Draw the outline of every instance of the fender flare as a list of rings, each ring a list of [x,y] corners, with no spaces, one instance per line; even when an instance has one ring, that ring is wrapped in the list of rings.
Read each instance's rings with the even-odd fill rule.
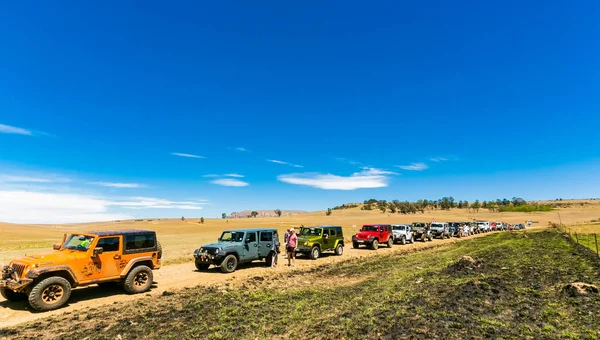
[[[134,266],[136,264],[140,262],[143,262],[148,261],[153,262],[153,257],[151,256],[147,256],[145,257],[141,257],[133,259],[127,263],[127,264],[123,269],[120,274],[121,277],[125,277]]]
[[[55,266],[40,268],[33,269],[28,272],[26,276],[28,278],[34,280],[48,273],[61,272],[68,274],[67,280],[69,280],[71,284],[77,285],[79,282],[76,275],[70,267],[65,265]]]

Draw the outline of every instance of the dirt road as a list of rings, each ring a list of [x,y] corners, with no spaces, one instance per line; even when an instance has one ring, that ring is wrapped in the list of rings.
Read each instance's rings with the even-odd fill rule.
[[[222,274],[218,268],[212,268],[205,272],[196,271],[193,263],[166,266],[155,272],[154,281],[156,283],[150,293],[138,295],[127,295],[118,287],[111,289],[101,288],[94,286],[77,289],[73,291],[69,304],[65,307],[55,311],[40,313],[30,311],[26,302],[13,303],[7,301],[0,297],[0,328],[64,313],[76,313],[77,310],[93,308],[97,306],[139,299],[159,299],[163,292],[200,285],[209,286],[232,284],[256,276],[266,276],[275,272],[300,271],[323,264],[343,261],[352,258],[381,255],[393,252],[400,253],[436,247],[440,245],[466,241],[473,238],[486,236],[490,234],[480,234],[465,238],[455,238],[442,240],[436,239],[432,242],[417,242],[405,245],[396,245],[390,249],[383,246],[376,251],[363,248],[359,249],[353,249],[347,246],[342,256],[323,254],[321,258],[314,261],[301,256],[297,259],[295,268],[286,267],[287,259],[280,255],[279,266],[274,269],[266,268],[263,262],[259,262],[243,265],[235,272],[231,274]]]

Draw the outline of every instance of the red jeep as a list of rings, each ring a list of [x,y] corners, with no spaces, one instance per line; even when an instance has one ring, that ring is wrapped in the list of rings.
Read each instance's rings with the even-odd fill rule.
[[[393,236],[392,229],[391,225],[383,224],[376,224],[372,225],[364,225],[361,229],[357,234],[352,236],[352,240],[353,248],[359,248],[361,244],[363,244],[368,247],[372,249],[378,249],[380,243],[387,243],[388,248],[392,247],[394,241]]]

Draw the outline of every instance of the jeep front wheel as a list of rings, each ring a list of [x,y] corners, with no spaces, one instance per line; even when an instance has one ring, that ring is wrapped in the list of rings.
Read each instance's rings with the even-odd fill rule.
[[[124,283],[124,287],[125,291],[131,294],[143,293],[149,290],[153,282],[153,274],[152,269],[146,266],[142,265],[134,268],[130,271],[126,278]]]
[[[354,249],[358,249],[360,247],[358,242],[353,242],[353,247]]]
[[[209,264],[205,263],[199,260],[195,260],[195,267],[196,267],[198,271],[203,271],[208,269],[209,268]]]
[[[310,258],[313,260],[315,260],[319,258],[320,256],[320,250],[317,246],[313,246],[313,247],[310,252]]]
[[[31,291],[28,298],[29,303],[32,308],[38,311],[48,311],[60,308],[66,304],[70,297],[71,293],[71,285],[67,280],[61,277],[52,277],[45,279],[35,285]]]
[[[225,258],[221,264],[221,268],[222,272],[227,273],[231,273],[235,271],[237,267],[238,262],[236,257],[232,254],[225,256]]]
[[[375,239],[371,245],[371,248],[375,250],[377,250],[379,246],[379,244],[378,240]]]
[[[16,292],[7,288],[0,288],[0,295],[6,299],[8,301],[13,302],[17,302],[22,301],[27,299],[26,295],[22,293]]]
[[[336,247],[335,252],[335,254],[339,256],[343,255],[343,248],[342,244],[338,244]]]

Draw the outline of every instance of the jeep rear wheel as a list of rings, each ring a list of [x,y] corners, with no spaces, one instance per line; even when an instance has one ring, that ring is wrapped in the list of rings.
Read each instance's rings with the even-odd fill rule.
[[[343,255],[343,246],[342,244],[338,244],[336,247],[335,252],[335,254],[339,256]]]
[[[8,301],[14,302],[23,301],[27,299],[26,295],[22,293],[16,292],[7,288],[0,288],[0,295],[6,299]]]
[[[208,269],[209,268],[209,264],[203,262],[197,259],[195,261],[195,267],[196,267],[198,271],[203,271]]]
[[[412,245],[414,242],[414,236],[412,236],[409,241]]]
[[[375,250],[377,250],[379,246],[379,244],[378,240],[373,240],[373,243],[371,244],[371,248]]]
[[[388,248],[392,248],[394,241],[393,243],[393,238],[391,237],[389,237],[387,242],[387,246]]]
[[[221,268],[222,272],[227,273],[231,273],[236,270],[238,262],[238,261],[235,255],[231,254],[225,257],[221,264]]]
[[[319,258],[320,256],[320,251],[319,247],[315,246],[313,246],[310,252],[310,258],[313,260],[315,260]]]
[[[402,237],[400,243],[403,245],[407,244],[406,243],[406,237]]]
[[[31,291],[28,298],[29,303],[32,308],[39,311],[48,311],[60,308],[66,304],[70,297],[71,293],[71,285],[67,280],[61,277],[52,277],[45,279],[35,285]]]
[[[125,280],[124,284],[124,288],[128,293],[133,294],[142,293],[147,291],[150,289],[153,282],[153,274],[152,269],[146,266],[142,265],[134,268],[130,271]]]
[[[275,254],[275,252],[271,251],[265,259],[265,263],[267,267],[272,267]]]

